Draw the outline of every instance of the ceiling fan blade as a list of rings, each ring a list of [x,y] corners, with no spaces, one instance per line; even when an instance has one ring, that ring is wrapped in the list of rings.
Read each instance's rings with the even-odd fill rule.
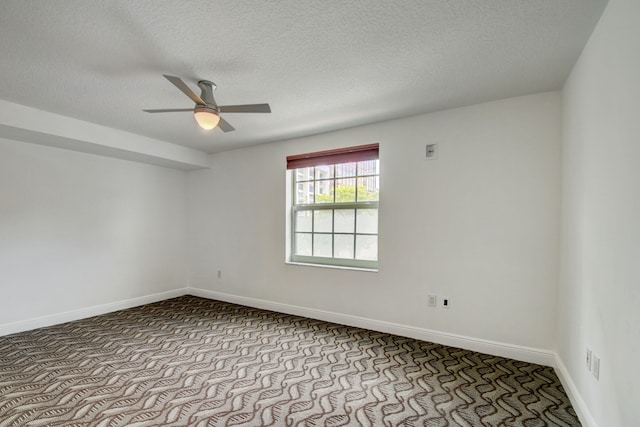
[[[219,106],[219,111],[225,113],[271,113],[271,110],[269,104],[257,104],[237,105]]]
[[[225,120],[221,117],[220,118],[220,122],[219,120],[218,127],[224,132],[230,132],[235,130],[235,128]]]
[[[197,95],[178,77],[166,75],[162,75],[168,80],[186,95],[197,104],[205,105],[206,103]]]
[[[192,112],[195,110],[192,108],[183,108],[179,109],[148,109],[142,110],[149,113],[155,113],[174,112]]]

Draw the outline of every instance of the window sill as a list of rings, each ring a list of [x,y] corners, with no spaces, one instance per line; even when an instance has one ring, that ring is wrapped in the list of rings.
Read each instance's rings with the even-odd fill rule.
[[[322,268],[334,269],[343,270],[350,270],[367,272],[372,273],[378,273],[378,269],[365,268],[359,267],[343,266],[323,264],[308,263],[289,261],[285,261],[285,264],[297,266],[315,267]]]

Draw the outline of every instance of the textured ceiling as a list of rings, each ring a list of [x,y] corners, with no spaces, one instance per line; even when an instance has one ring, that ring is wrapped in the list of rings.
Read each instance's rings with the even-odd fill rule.
[[[605,6],[607,0],[469,0],[361,1],[357,0],[211,1],[1,0],[0,5],[0,99],[211,152],[311,134],[513,96],[561,88]],[[219,104],[270,103],[273,114],[223,114],[237,130],[226,134],[218,130],[207,132],[198,128],[190,113],[150,114],[140,111],[149,108],[192,108],[192,102],[162,77],[162,73],[180,76],[199,94],[196,82],[205,78],[217,84],[216,98]]]

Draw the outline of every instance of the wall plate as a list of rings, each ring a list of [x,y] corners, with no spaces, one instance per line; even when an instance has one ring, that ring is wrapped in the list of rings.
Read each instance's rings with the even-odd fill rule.
[[[431,294],[427,295],[427,305],[431,307],[436,307],[437,305],[437,296],[435,295],[434,295]]]
[[[425,158],[428,160],[433,160],[438,158],[438,144],[433,143],[435,144],[428,144],[426,145],[425,154]]]

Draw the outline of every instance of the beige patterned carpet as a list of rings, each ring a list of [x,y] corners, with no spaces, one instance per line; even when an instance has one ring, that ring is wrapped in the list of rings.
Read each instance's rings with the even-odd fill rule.
[[[566,395],[551,368],[371,331],[188,296],[100,316],[0,338],[0,426],[339,426],[580,426]]]

